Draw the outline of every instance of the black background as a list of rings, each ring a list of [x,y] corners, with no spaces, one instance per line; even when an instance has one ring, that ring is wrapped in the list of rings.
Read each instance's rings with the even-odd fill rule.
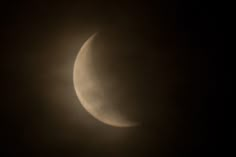
[[[68,156],[136,156],[184,156],[213,156],[227,153],[229,148],[228,138],[230,134],[227,130],[224,110],[225,106],[224,98],[225,92],[222,88],[224,77],[225,20],[225,9],[223,4],[216,1],[180,1],[176,0],[148,2],[128,1],[78,1],[74,2],[62,1],[29,1],[7,2],[1,4],[1,35],[3,39],[1,46],[2,89],[1,116],[3,116],[1,126],[1,153],[14,156],[25,155],[34,156],[53,156],[57,155]],[[148,107],[154,110],[147,110],[142,116],[146,122],[143,126],[129,129],[113,128],[99,123],[82,109],[74,107],[79,104],[73,88],[72,75],[73,63],[79,49],[87,38],[96,31],[104,33],[115,30],[128,41],[145,45],[140,49],[146,56],[150,56],[147,46],[153,51],[161,50],[161,56],[169,61],[174,60],[175,74],[174,79],[180,78],[180,82],[175,86],[178,90],[171,98],[171,105],[176,112],[168,112],[166,124],[159,125],[162,117],[154,115],[158,107]],[[142,88],[144,90],[143,97],[140,101],[155,105],[155,92],[150,82]],[[151,71],[155,71],[161,65],[156,63],[157,58],[153,57],[142,64],[151,66]],[[159,78],[154,74],[146,78],[149,82]]]

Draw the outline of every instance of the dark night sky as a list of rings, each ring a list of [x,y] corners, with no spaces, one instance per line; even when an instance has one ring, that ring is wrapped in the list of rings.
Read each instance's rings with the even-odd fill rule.
[[[3,86],[3,99],[1,105],[1,114],[3,122],[1,126],[1,145],[2,153],[7,153],[15,157],[21,154],[32,156],[54,156],[59,154],[63,156],[79,156],[83,157],[98,156],[148,156],[152,154],[156,156],[211,156],[226,151],[226,125],[224,115],[224,92],[222,88],[223,73],[224,39],[224,22],[223,5],[216,1],[212,2],[200,0],[196,1],[162,0],[154,2],[120,1],[113,2],[89,1],[79,1],[74,2],[60,1],[51,2],[35,0],[37,1],[28,1],[8,2],[1,4],[1,35],[3,39],[1,46],[1,54]],[[128,65],[125,61],[117,59],[124,67],[134,72],[128,75],[127,80],[133,83],[134,95],[131,96],[137,103],[135,112],[144,124],[136,128],[114,128],[103,124],[92,118],[80,105],[74,90],[72,76],[74,61],[79,49],[87,38],[95,32],[99,32],[106,38],[108,43],[117,47],[116,52],[130,52],[131,59]],[[114,34],[119,35],[120,38],[115,40]],[[114,61],[120,56],[112,55]]]

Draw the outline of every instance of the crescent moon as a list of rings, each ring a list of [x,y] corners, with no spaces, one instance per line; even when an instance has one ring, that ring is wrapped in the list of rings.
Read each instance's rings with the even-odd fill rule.
[[[118,111],[112,103],[112,101],[109,101],[109,96],[105,95],[105,94],[103,86],[104,81],[102,82],[94,72],[95,66],[94,68],[93,61],[91,55],[93,53],[92,50],[93,43],[97,33],[95,33],[87,40],[81,48],[76,58],[74,65],[73,77],[74,87],[78,98],[80,102],[87,112],[91,114],[94,118],[108,125],[116,127],[132,127],[138,125],[138,123],[136,122],[131,121],[128,119]]]

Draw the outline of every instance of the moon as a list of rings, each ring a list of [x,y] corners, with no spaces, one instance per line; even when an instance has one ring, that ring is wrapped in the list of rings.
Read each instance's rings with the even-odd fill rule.
[[[110,81],[104,80],[96,73],[96,67],[94,64],[96,58],[92,58],[93,54],[97,52],[93,51],[93,47],[97,33],[95,33],[87,40],[81,48],[76,58],[74,65],[73,77],[74,87],[78,98],[80,102],[86,111],[92,115],[95,119],[108,125],[116,127],[133,127],[138,125],[138,122],[133,121],[128,118],[119,110],[115,104],[114,100],[110,97],[112,91],[108,91],[106,88]],[[117,93],[114,91],[113,95]],[[113,80],[113,86],[115,84]]]

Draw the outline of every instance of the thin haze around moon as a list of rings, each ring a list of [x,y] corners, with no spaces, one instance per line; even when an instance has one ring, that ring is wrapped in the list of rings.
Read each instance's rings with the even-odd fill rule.
[[[109,100],[109,96],[104,94],[103,81],[98,78],[97,77],[95,72],[94,74],[94,68],[93,61],[91,55],[92,53],[96,53],[97,52],[92,52],[92,48],[94,40],[96,36],[96,34],[94,34],[86,41],[80,50],[76,58],[76,60],[74,66],[73,78],[75,91],[82,105],[86,110],[88,112],[95,118],[100,121],[106,124],[117,127],[132,127],[137,125],[138,123],[129,120],[116,109],[111,100]]]

